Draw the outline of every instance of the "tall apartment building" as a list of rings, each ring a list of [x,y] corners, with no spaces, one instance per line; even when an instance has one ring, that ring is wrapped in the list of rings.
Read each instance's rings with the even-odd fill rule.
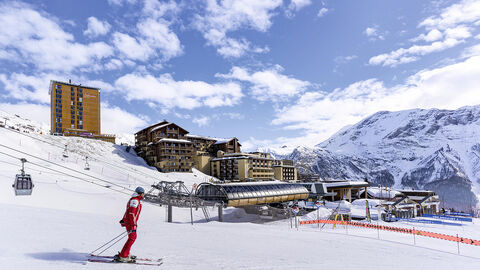
[[[100,103],[100,88],[79,85],[51,80],[50,82],[49,93],[51,97],[51,134],[70,136],[80,136],[92,138],[111,142],[115,143],[115,136],[111,135],[101,134]]]
[[[274,175],[273,164],[276,159],[271,158],[269,154],[263,153],[261,155],[257,153],[225,153],[219,152],[217,158],[211,159],[210,165],[211,175],[221,180],[232,180],[236,181],[257,180],[270,180],[274,179]]]
[[[294,181],[298,179],[297,173],[297,169],[294,166],[293,160],[276,160],[275,164],[273,166],[275,179],[283,181]]]

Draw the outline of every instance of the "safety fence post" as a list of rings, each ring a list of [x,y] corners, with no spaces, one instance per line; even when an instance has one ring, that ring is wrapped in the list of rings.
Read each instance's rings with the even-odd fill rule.
[[[415,236],[416,232],[415,231],[415,227],[413,227],[413,235],[414,245],[416,245],[416,240]]]
[[[460,250],[459,245],[460,241],[459,240],[458,234],[456,234],[457,240],[457,250],[458,254],[460,254]]]

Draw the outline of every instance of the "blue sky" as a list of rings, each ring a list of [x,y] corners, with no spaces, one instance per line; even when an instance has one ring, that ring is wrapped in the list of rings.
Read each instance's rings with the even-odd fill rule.
[[[249,0],[160,1],[154,0],[93,0],[87,1],[52,0],[48,1],[0,1],[0,109],[49,123],[48,83],[50,79],[78,83],[102,88],[102,132],[107,133],[132,133],[164,119],[177,123],[193,134],[220,137],[238,137],[246,150],[253,150],[257,147],[294,147],[300,145],[312,146],[326,139],[340,129],[380,110],[392,111],[419,108],[455,109],[464,106],[480,104],[480,1],[417,1],[413,0],[389,1]]]

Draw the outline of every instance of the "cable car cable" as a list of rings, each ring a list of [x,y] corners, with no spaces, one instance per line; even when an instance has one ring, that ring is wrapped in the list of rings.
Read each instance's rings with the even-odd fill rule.
[[[127,170],[136,173],[155,180],[159,180],[150,175],[132,168],[128,167],[127,168],[117,165],[113,164],[101,159],[95,158],[94,159],[95,161],[99,161],[101,162],[120,169],[127,171]],[[63,149],[63,148],[51,142],[46,141],[24,133],[15,130],[7,129],[6,130],[34,139],[45,143],[53,146],[59,148]],[[146,183],[145,181],[139,180],[141,182]],[[81,154],[74,152],[75,153],[79,155],[81,155]]]
[[[127,190],[134,191],[132,190],[127,188],[109,181],[81,172],[53,162],[47,160],[33,155],[27,153],[10,147],[0,144],[0,146],[6,148],[32,157],[58,166],[65,169],[76,172],[76,173],[84,175],[101,181]],[[0,153],[7,155],[12,157],[14,156],[1,152]],[[29,161],[29,163],[35,164],[33,162]],[[43,167],[49,169],[51,169],[47,167]]]
[[[57,170],[38,164],[34,162],[28,161],[30,164],[49,170],[65,175],[81,180],[85,182],[97,185],[101,187],[110,189],[117,192],[130,196],[132,194],[123,191],[114,189],[110,187],[100,184],[94,181],[89,180],[73,175]],[[47,160],[42,159],[27,153],[9,147],[4,145],[0,144],[0,146],[16,151],[47,162],[70,170],[78,173],[83,174],[88,176],[113,185],[129,191],[132,192],[133,190],[127,188],[108,181],[92,176],[83,173],[55,163]],[[1,154],[8,156],[12,158],[21,160],[21,158],[19,158],[10,154],[3,152],[0,151],[0,155]],[[163,207],[162,206],[152,202],[148,201],[145,201],[148,203],[159,207]]]
[[[34,162],[29,161],[28,163],[33,164],[31,165],[37,166],[41,168],[47,169],[58,173],[72,177],[86,182],[100,186],[106,188],[128,195],[130,195],[130,193],[128,193],[121,191],[113,189],[110,187],[105,186],[94,181],[81,178],[77,176],[73,175],[54,169],[38,164]],[[16,159],[20,159],[16,157],[7,153],[1,152],[0,150],[0,154],[2,154]],[[104,180],[103,180],[99,179],[102,181],[109,182]],[[127,189],[128,190],[127,188],[122,187],[123,189]]]

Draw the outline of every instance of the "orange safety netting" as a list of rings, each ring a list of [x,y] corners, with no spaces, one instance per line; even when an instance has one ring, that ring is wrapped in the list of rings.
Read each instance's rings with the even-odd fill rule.
[[[383,230],[398,232],[403,233],[412,234],[429,237],[451,241],[478,246],[480,246],[480,241],[467,238],[436,233],[419,230],[388,226],[371,224],[367,223],[346,221],[324,220],[313,220],[309,221],[301,221],[299,225],[314,224],[322,223],[327,224],[334,224],[347,225],[367,228]]]

